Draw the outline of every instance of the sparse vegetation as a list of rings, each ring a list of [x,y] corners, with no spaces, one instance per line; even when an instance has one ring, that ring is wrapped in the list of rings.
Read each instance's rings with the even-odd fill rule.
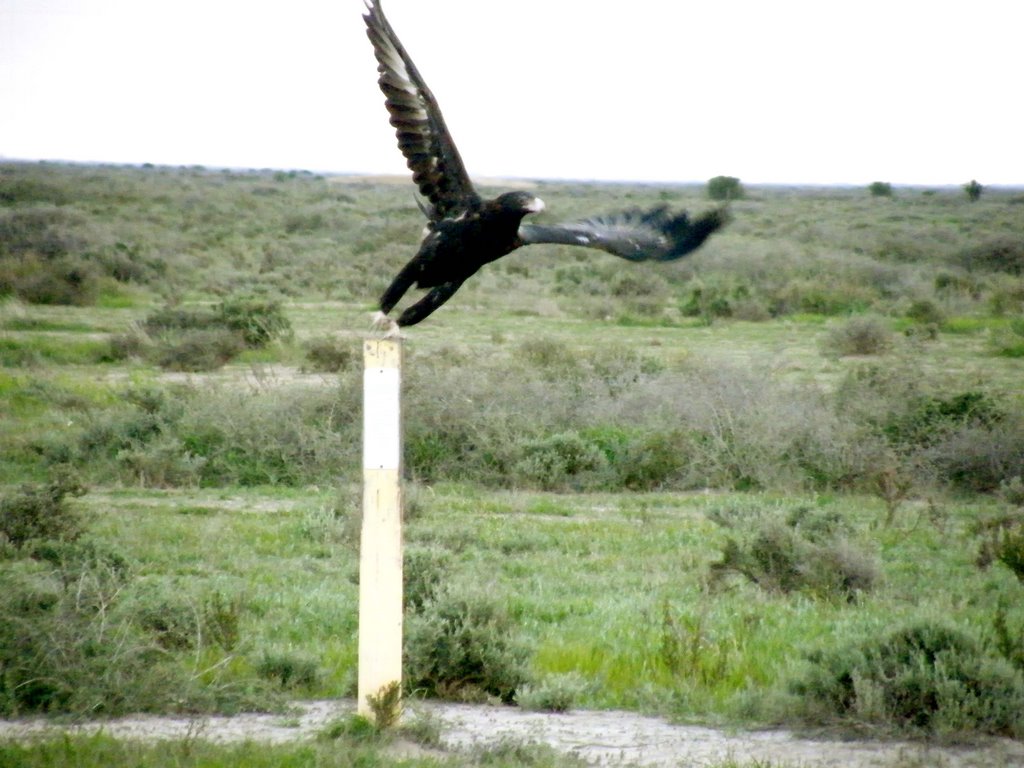
[[[880,205],[861,190],[750,189],[733,203],[734,221],[721,239],[679,264],[635,265],[555,247],[531,250],[488,267],[404,347],[405,469],[416,490],[406,518],[409,682],[413,691],[462,699],[487,698],[544,710],[623,707],[741,724],[774,717],[773,700],[795,689],[812,718],[915,733],[1020,733],[1011,711],[990,700],[1017,701],[1021,651],[1019,477],[1024,476],[1024,435],[1019,366],[1024,295],[1017,249],[1024,205],[995,187],[973,206],[958,188],[921,195],[911,188]],[[358,342],[371,301],[414,246],[422,218],[403,187],[291,174],[40,166],[0,165],[0,436],[3,510],[0,702],[6,713],[273,709],[284,696],[333,696],[353,690],[355,676],[357,493],[361,423]],[[707,188],[545,184],[544,198],[563,215],[663,202],[700,210]],[[32,274],[64,291],[59,303],[37,303]],[[89,494],[52,485],[72,465]],[[935,645],[940,662],[893,662]],[[920,683],[921,698],[898,692],[897,682]]]

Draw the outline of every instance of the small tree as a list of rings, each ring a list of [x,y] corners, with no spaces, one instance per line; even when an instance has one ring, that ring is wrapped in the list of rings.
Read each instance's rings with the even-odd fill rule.
[[[969,183],[965,184],[963,188],[970,202],[976,202],[980,197],[984,189],[983,185],[972,179]]]
[[[893,197],[893,192],[892,185],[887,182],[875,181],[870,184],[868,188],[871,195],[875,197]]]
[[[707,186],[707,190],[709,198],[715,200],[732,200],[744,197],[744,190],[738,178],[729,176],[716,176],[708,181]]]

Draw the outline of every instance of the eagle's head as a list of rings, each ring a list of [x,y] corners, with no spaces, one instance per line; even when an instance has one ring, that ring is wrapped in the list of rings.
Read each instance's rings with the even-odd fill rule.
[[[502,194],[494,201],[497,207],[504,212],[511,213],[518,213],[522,215],[533,213],[537,213],[543,210],[545,206],[544,202],[539,198],[525,191],[513,191]]]

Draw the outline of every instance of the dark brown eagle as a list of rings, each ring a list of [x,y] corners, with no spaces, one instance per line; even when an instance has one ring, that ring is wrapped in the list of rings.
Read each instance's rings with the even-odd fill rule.
[[[384,15],[379,0],[365,0],[368,11],[364,17],[378,64],[379,82],[400,149],[425,202],[419,204],[428,219],[427,232],[416,255],[401,270],[380,298],[376,324],[397,333],[397,327],[416,325],[449,299],[465,281],[483,266],[525,245],[552,243],[596,248],[633,261],[672,261],[692,252],[727,221],[726,209],[713,209],[691,220],[685,211],[672,213],[664,206],[549,226],[522,223],[525,216],[543,210],[544,202],[523,190],[508,192],[486,201],[475,190],[431,92]],[[387,315],[412,285],[429,292],[399,315],[397,323]]]

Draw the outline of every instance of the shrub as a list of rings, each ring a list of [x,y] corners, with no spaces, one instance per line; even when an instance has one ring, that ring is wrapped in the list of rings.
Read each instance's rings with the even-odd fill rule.
[[[523,684],[515,695],[516,704],[525,710],[561,713],[569,711],[584,692],[587,686],[585,679],[578,674],[570,673],[550,676],[535,684]]]
[[[0,212],[0,255],[20,256],[35,254],[46,260],[54,259],[81,251],[87,242],[83,234],[85,221],[80,214],[66,208],[45,204],[39,204]]]
[[[828,331],[823,344],[825,351],[836,356],[869,355],[881,354],[888,350],[892,343],[892,335],[885,323],[880,319],[872,317],[855,317]]]
[[[973,179],[962,187],[963,188],[967,197],[970,202],[975,202],[979,200],[984,189],[983,185]]]
[[[662,607],[659,649],[659,660],[672,675],[697,681],[704,685],[712,685],[722,680],[728,673],[733,641],[723,642],[723,638],[714,636],[707,626],[706,610],[694,614],[674,609],[666,600]]]
[[[82,568],[70,585],[63,586],[42,574],[32,577],[23,573],[3,573],[5,588],[0,595],[0,713],[7,716],[41,712],[69,711],[95,713],[121,711],[128,708],[149,709],[153,704],[148,689],[160,675],[153,667],[158,658],[157,650],[125,618],[109,614],[123,580],[103,568]]]
[[[868,190],[871,196],[876,197],[893,197],[893,189],[891,184],[887,182],[875,181],[868,186]]]
[[[989,344],[989,348],[992,354],[1002,357],[1013,358],[1024,358],[1024,318],[1018,318],[1011,321],[1009,325],[992,336]]]
[[[945,321],[945,315],[937,305],[933,301],[926,299],[921,300],[915,300],[906,311],[906,316],[918,323],[927,325],[932,324],[938,326]]]
[[[1024,585],[1024,507],[1018,507],[992,516],[980,518],[973,526],[974,532],[981,535],[981,542],[976,562],[980,568],[988,568],[993,562],[1002,562]],[[1002,489],[1014,486],[1004,483]],[[1020,482],[1018,477],[1014,478],[1019,488]]]
[[[144,319],[142,324],[144,329],[151,334],[161,334],[168,331],[182,331],[209,330],[224,326],[216,312],[206,307],[188,308],[166,306],[150,314]]]
[[[75,539],[81,534],[81,521],[77,513],[69,507],[66,500],[67,496],[80,496],[86,491],[71,475],[60,475],[46,484],[24,486],[14,494],[0,498],[0,534],[16,547],[21,547],[30,541],[38,539]]]
[[[121,334],[113,334],[109,337],[106,358],[111,362],[116,362],[128,360],[135,358],[145,358],[151,351],[151,342],[143,333],[134,331]]]
[[[316,661],[305,656],[290,652],[264,652],[255,665],[256,672],[262,677],[277,684],[284,689],[308,688],[316,684],[320,676],[319,666]]]
[[[235,331],[221,330],[197,330],[185,332],[175,339],[158,346],[154,352],[156,363],[163,368],[175,371],[192,372],[211,371],[221,367],[240,353],[245,345],[242,339]]]
[[[426,605],[423,610],[408,617],[404,653],[408,684],[413,689],[434,697],[473,700],[491,696],[507,703],[514,701],[516,692],[527,680],[526,663],[529,651],[516,637],[514,625],[497,603],[481,595],[458,596],[446,590]]]
[[[240,640],[240,622],[244,607],[239,597],[228,597],[218,591],[203,595],[192,594],[180,584],[147,583],[134,590],[130,606],[134,622],[153,637],[158,646],[167,650],[196,650],[216,645],[230,652]]]
[[[522,456],[514,468],[518,477],[545,490],[553,490],[585,486],[589,478],[606,465],[607,459],[600,449],[576,433],[563,433],[525,442],[521,448]]]
[[[1024,274],[1024,244],[1019,237],[998,236],[969,248],[962,254],[961,259],[963,266],[971,270],[984,270],[1019,275]]]
[[[225,327],[240,334],[246,346],[253,348],[259,348],[265,346],[271,341],[291,331],[291,325],[278,301],[254,297],[239,297],[226,300],[218,306],[219,318]]]
[[[1024,735],[1024,678],[1005,660],[988,655],[972,636],[942,624],[925,622],[846,647],[808,654],[811,666],[806,675],[792,684],[791,691],[804,698],[805,713],[817,719],[838,719],[876,725],[899,731],[942,733],[974,732],[1015,737]]]
[[[305,358],[310,369],[316,372],[333,373],[350,368],[356,364],[357,355],[352,345],[330,337],[313,340],[305,344]]]
[[[912,400],[905,411],[893,415],[887,419],[883,426],[884,435],[893,443],[899,446],[927,446],[936,444],[960,428],[979,427],[984,428],[993,427],[1003,419],[1002,409],[987,393],[972,390],[953,394],[916,397]]]
[[[406,611],[420,611],[428,603],[436,598],[447,573],[451,566],[451,556],[449,551],[440,547],[422,546],[407,546],[404,552],[403,585],[403,598]]]
[[[728,176],[715,176],[707,182],[707,193],[709,198],[713,200],[731,200],[740,199],[745,196],[744,190],[739,178]]]
[[[832,520],[818,512],[800,508],[781,520],[777,514],[764,514],[744,523],[740,531],[725,540],[721,559],[711,564],[710,573],[714,582],[731,573],[740,574],[765,590],[786,593],[804,591],[824,598],[837,597],[852,601],[861,593],[872,590],[878,578],[878,568],[875,560],[851,544],[840,534],[841,526],[838,520]],[[730,527],[737,525],[719,513],[711,518]]]
[[[26,254],[19,257],[0,260],[0,295],[12,294],[29,303],[47,305],[67,305],[82,306],[94,304],[99,292],[99,277],[96,270],[90,263],[75,255],[46,258],[33,254]]]
[[[994,492],[1004,483],[1016,476],[1024,476],[1024,420],[1018,414],[993,424],[971,423],[950,431],[942,438],[922,451],[922,459],[928,462],[939,479],[958,489],[976,492]]]

